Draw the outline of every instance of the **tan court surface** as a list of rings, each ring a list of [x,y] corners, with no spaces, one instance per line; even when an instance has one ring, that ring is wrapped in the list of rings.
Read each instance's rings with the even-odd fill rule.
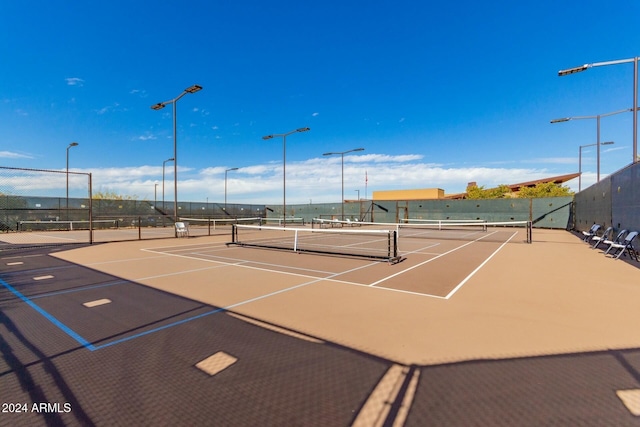
[[[608,258],[565,230],[535,230],[534,244],[516,243],[447,241],[437,242],[417,239],[400,243],[407,260],[394,265],[364,260],[225,246],[227,236],[219,236],[103,244],[58,253],[60,258],[155,288],[245,315],[307,335],[406,365],[426,365],[484,359],[500,359],[575,353],[640,347],[640,270],[637,263]]]

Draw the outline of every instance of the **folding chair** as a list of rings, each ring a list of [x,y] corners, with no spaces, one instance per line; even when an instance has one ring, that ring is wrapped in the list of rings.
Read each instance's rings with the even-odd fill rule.
[[[586,242],[592,237],[597,234],[597,231],[602,227],[598,224],[593,224],[589,231],[581,231],[584,236],[583,240]]]
[[[608,246],[606,251],[604,252],[605,256],[609,252],[611,248],[611,244],[614,243],[618,244],[622,242],[626,236],[628,232],[628,230],[624,229],[620,230],[614,239],[608,239],[601,242]]]
[[[633,242],[638,234],[637,230],[629,233],[621,243],[612,243],[607,253],[611,248],[616,250],[610,253],[615,259],[619,259],[625,252],[629,254],[630,258],[634,259],[637,261],[639,261],[638,251],[633,247]]]
[[[188,237],[189,233],[188,224],[184,222],[176,222],[175,225],[176,233],[176,237]]]
[[[597,248],[600,243],[605,241],[606,240],[611,240],[613,233],[613,227],[607,227],[601,236],[596,235],[598,234],[592,236],[591,239],[592,242],[595,242],[592,247]]]

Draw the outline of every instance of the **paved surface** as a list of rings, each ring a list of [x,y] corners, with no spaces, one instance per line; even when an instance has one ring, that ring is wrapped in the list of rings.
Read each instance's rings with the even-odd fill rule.
[[[640,387],[640,309],[640,270],[635,262],[610,260],[566,231],[536,231],[534,244],[469,244],[445,240],[436,246],[414,241],[405,262],[395,265],[348,259],[226,247],[218,236],[0,252],[0,425],[140,425],[321,426],[374,425],[441,426],[640,425],[640,420],[619,397],[637,398]],[[219,365],[212,375],[195,366],[211,357]]]

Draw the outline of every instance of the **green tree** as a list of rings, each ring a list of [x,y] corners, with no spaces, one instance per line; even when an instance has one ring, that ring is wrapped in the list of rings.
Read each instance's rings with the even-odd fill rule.
[[[551,182],[545,183],[539,183],[532,187],[525,187],[521,188],[519,192],[518,197],[523,198],[532,198],[553,197],[570,196],[574,194],[569,187]]]
[[[104,191],[93,192],[91,197],[95,200],[137,200],[139,196],[135,195],[131,196],[118,194],[109,190]]]
[[[484,186],[470,185],[467,189],[467,199],[491,199],[504,198],[511,197],[512,190],[506,185],[499,185],[498,187],[490,189],[484,189]]]

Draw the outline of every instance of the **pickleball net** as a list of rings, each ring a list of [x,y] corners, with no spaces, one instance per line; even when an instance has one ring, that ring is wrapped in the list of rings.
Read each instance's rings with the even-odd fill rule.
[[[419,238],[439,240],[451,240],[470,241],[475,240],[487,242],[507,242],[516,243],[521,242],[532,243],[532,223],[528,221],[510,221],[492,222],[478,219],[468,220],[440,220],[404,219],[397,223],[385,223],[365,222],[352,220],[348,221],[321,219],[312,219],[312,229],[378,229],[382,228],[389,229],[396,229],[398,239],[413,238]]]
[[[236,224],[232,225],[232,245],[253,247],[342,256],[380,260],[394,263],[399,261],[397,231],[392,229],[321,229]]]
[[[196,218],[180,217],[178,221],[185,223],[189,230],[189,234],[193,236],[200,236],[223,235],[229,233],[230,229],[233,224],[242,224],[259,225],[263,223],[263,218],[259,217],[243,218]]]

